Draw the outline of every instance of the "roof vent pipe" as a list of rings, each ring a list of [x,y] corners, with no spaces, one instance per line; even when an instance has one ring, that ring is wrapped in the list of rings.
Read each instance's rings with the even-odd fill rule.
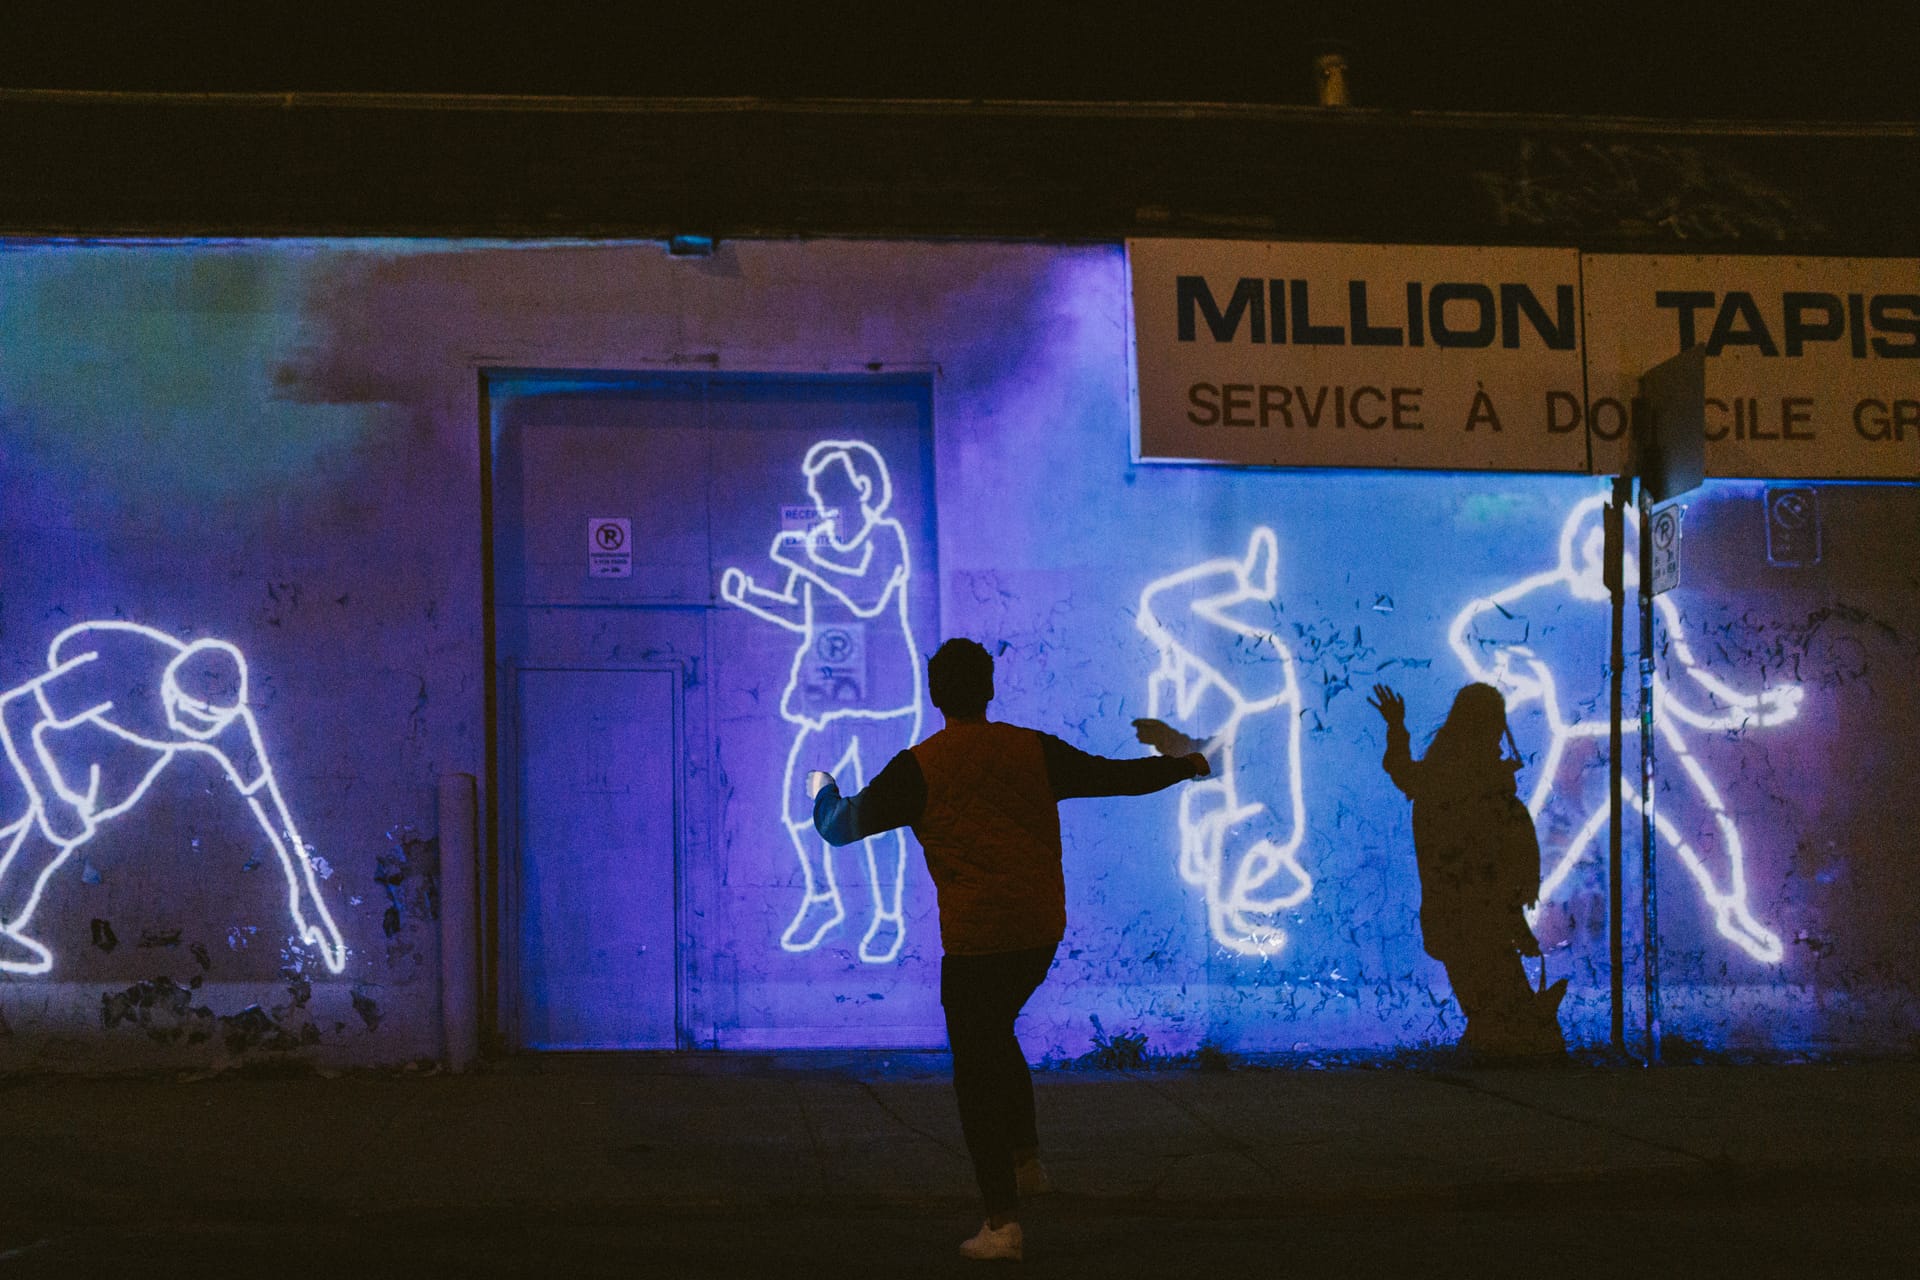
[[[1350,60],[1345,45],[1324,44],[1314,53],[1313,70],[1317,105],[1322,107],[1341,108],[1353,105],[1349,85]]]

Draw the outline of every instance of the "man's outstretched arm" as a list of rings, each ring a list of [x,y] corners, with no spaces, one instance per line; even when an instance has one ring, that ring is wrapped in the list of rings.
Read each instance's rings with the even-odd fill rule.
[[[830,775],[818,774],[825,780],[814,795],[814,825],[819,835],[831,845],[843,846],[884,831],[913,824],[923,815],[926,801],[926,780],[910,750],[898,752],[866,789],[851,797],[843,797]]]
[[[1211,772],[1204,756],[1197,753],[1178,756],[1154,756],[1123,760],[1094,756],[1048,734],[1040,734],[1050,788],[1057,800],[1087,797],[1148,794]]]

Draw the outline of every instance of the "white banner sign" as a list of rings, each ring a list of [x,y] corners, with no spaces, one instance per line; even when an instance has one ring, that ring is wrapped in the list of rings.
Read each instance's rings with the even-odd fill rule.
[[[1289,244],[1190,240],[1129,240],[1137,404],[1137,458],[1164,461],[1200,460],[1249,465],[1582,472],[1588,469],[1582,391],[1578,253],[1573,250]]]
[[[1909,260],[1599,255],[1584,257],[1589,395],[1595,471],[1614,474],[1623,463],[1626,421],[1639,375],[1692,344],[1703,345],[1706,356],[1706,474],[1710,477],[1910,479],[1920,475],[1920,264]]]

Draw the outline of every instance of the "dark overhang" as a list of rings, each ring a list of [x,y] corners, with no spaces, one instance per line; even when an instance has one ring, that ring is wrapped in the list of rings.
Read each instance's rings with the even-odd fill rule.
[[[1733,124],[1221,104],[597,98],[395,94],[195,94],[0,90],[0,234],[79,237],[396,235],[450,237],[880,236],[1100,240],[1149,235],[1417,243],[1566,245],[1595,250],[1920,256],[1920,125]]]

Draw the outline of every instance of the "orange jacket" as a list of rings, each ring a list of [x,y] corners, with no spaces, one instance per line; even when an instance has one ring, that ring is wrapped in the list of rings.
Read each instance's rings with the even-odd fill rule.
[[[912,749],[897,754],[864,791],[844,799],[835,786],[824,787],[815,800],[815,827],[828,842],[839,846],[901,825],[910,825],[922,846],[937,892],[943,949],[950,955],[975,955],[1053,946],[1063,938],[1066,921],[1058,801],[1077,797],[1147,794],[1196,776],[1194,763],[1179,756],[1117,760],[1089,755],[1053,736],[1018,726],[982,720],[956,721]]]

